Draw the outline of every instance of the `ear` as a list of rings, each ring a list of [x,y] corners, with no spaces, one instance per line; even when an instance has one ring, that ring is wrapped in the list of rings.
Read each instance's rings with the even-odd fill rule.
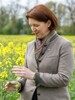
[[[51,21],[49,20],[47,22],[49,28],[51,25]]]

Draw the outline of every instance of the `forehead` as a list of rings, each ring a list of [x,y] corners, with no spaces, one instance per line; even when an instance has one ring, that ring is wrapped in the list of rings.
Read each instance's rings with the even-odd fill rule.
[[[43,23],[45,22],[41,22],[32,18],[29,18],[28,21],[30,25],[33,24],[38,24]]]

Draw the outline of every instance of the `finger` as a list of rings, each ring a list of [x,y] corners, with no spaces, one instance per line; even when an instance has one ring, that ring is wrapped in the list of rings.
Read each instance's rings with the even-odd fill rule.
[[[27,74],[27,72],[23,71],[13,71],[13,74]]]
[[[24,72],[14,72],[15,75],[19,77],[24,77],[28,75]]]
[[[19,68],[20,69],[24,67],[22,66],[14,66],[13,69],[15,68]]]
[[[20,77],[22,77],[28,79],[30,76],[22,72],[23,73],[18,74],[20,73],[15,73],[15,76]]]
[[[15,81],[10,81],[12,82],[7,82],[7,84],[5,84],[6,89],[7,88],[13,85],[14,83],[15,85]]]
[[[10,84],[16,84],[16,81],[11,81]]]
[[[28,69],[26,67],[22,66],[16,66],[11,69],[15,69],[13,68],[25,69],[25,68]]]
[[[21,66],[18,66],[14,65],[13,68],[19,67]]]
[[[22,71],[26,69],[23,68],[13,68],[12,71]]]
[[[12,72],[13,74],[23,72],[20,70],[13,70]]]
[[[4,90],[7,91],[9,90],[8,86],[5,86]]]
[[[16,69],[12,70],[12,73],[18,73],[25,72],[29,72],[27,70],[21,69]]]
[[[18,67],[16,68],[12,68],[12,70],[20,70],[22,69]]]
[[[9,85],[10,83],[11,82],[7,82],[5,85],[5,87]]]
[[[25,77],[23,76],[25,75],[21,74],[16,73],[15,76],[20,77]]]
[[[7,91],[7,88],[4,88],[4,91]]]

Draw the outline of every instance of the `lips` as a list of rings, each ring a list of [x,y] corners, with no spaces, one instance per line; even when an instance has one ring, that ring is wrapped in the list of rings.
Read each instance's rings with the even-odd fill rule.
[[[36,35],[40,32],[32,32]]]

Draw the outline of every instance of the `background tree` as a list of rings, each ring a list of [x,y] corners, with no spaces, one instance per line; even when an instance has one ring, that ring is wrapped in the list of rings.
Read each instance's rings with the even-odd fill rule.
[[[66,22],[66,25],[62,26],[65,27],[63,29],[65,33],[66,35],[66,33],[70,35],[73,35],[71,34],[75,35],[75,0],[66,0],[65,9],[66,13],[66,17],[64,21]]]
[[[9,21],[9,14],[5,8],[6,7],[1,7],[0,10],[0,34],[2,34],[3,28]]]
[[[57,10],[56,5],[57,7],[57,3],[51,1],[51,2],[46,3],[46,6],[50,8],[55,14]]]
[[[3,5],[2,4],[2,0],[0,0],[0,34],[29,34],[31,33],[31,29],[29,27],[26,17],[25,17],[28,10],[30,9],[35,5],[39,3],[39,0],[27,0],[27,1],[25,0],[25,4],[24,2],[25,5],[21,5],[20,2],[20,0],[15,0],[9,1],[9,4],[5,6]],[[59,4],[55,2],[51,1],[47,3],[46,2],[46,6],[48,6],[56,15],[58,19],[59,26],[58,28],[58,32],[62,34],[71,34],[69,35],[74,34],[75,36],[75,0],[65,0],[66,2],[65,4],[59,3]]]
[[[75,0],[66,0],[66,8],[68,9],[71,22],[71,24],[75,25]]]

